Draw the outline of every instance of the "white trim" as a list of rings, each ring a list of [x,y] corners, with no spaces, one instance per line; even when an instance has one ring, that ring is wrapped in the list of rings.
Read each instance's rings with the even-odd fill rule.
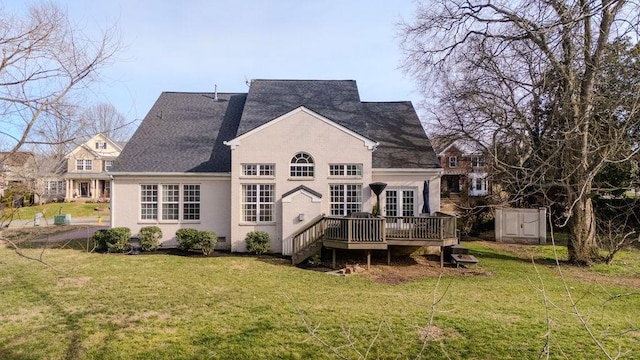
[[[105,156],[102,153],[95,151],[94,146],[90,146],[89,144],[95,144],[96,139],[99,138],[105,142],[110,143],[114,148],[118,154],[122,151],[122,148],[114,141],[105,135],[100,133],[93,136],[93,137],[81,144],[80,144],[65,156],[65,158],[69,158],[73,155],[78,152],[81,147],[88,151],[92,154],[97,157],[101,157]]]
[[[187,173],[165,172],[161,173],[157,172],[109,172],[108,175],[115,177],[189,177],[218,178],[231,178],[231,173]]]
[[[386,175],[436,175],[441,176],[444,171],[442,168],[434,168],[430,169],[420,168],[372,168],[372,175],[379,175],[377,174]]]
[[[321,202],[321,198],[309,192],[304,189],[299,189],[299,190],[292,193],[281,199],[282,203],[291,203],[292,199],[296,196],[300,194],[302,194],[310,198],[313,204],[314,203],[319,203]]]
[[[346,133],[362,141],[368,150],[375,150],[379,143],[363,136],[321,115],[310,110],[303,106],[297,108],[286,113],[239,136],[223,143],[228,146],[233,150],[239,145],[243,139],[274,125],[283,120],[302,112],[306,114],[314,117],[337,129]]]

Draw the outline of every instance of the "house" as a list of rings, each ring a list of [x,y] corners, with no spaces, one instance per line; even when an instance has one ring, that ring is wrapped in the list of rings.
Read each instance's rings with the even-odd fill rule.
[[[36,178],[36,165],[35,156],[32,152],[20,151],[15,152],[0,152],[0,197],[4,196],[6,191],[9,186],[17,184],[22,184],[29,188],[31,188]]]
[[[455,140],[438,153],[440,164],[444,171],[442,176],[441,189],[442,193],[449,193],[458,194],[465,188],[468,192],[469,196],[485,196],[489,194],[489,183],[487,171],[485,167],[485,155],[482,150],[470,143],[462,140]]]
[[[419,217],[427,198],[429,212],[435,214],[440,208],[440,179],[442,170],[411,102],[361,102],[356,82],[351,80],[253,80],[247,93],[208,93],[166,92],[162,93],[116,161],[112,170],[111,227],[129,227],[134,235],[143,226],[159,226],[163,231],[162,247],[176,246],[175,231],[185,227],[214,231],[218,236],[217,249],[245,252],[245,234],[257,230],[270,234],[272,253],[292,254],[295,239],[325,218],[344,219],[349,215],[372,211],[377,199],[368,184],[381,182],[387,185],[380,197],[382,214],[394,219],[394,226],[408,222],[401,217]]]
[[[116,142],[103,134],[97,134],[87,141],[79,145],[66,156],[67,168],[64,178],[65,200],[69,201],[74,200],[95,200],[100,201],[109,199],[111,190],[111,179],[108,173],[113,165],[114,160],[119,156],[125,144]],[[54,185],[58,187],[62,184],[57,180],[53,179],[46,186],[54,186],[53,181],[58,183]]]

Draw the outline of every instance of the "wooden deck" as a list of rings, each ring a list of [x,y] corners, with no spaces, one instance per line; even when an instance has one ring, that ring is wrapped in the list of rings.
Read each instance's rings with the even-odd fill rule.
[[[389,246],[409,246],[413,247],[430,246],[441,247],[441,266],[443,262],[442,251],[443,247],[457,244],[456,223],[456,217],[445,215],[437,216],[353,218],[349,217],[322,217],[317,219],[304,229],[293,236],[293,251],[292,262],[296,264],[301,262],[321,247],[334,249],[334,264],[335,262],[335,249],[358,250],[368,250],[367,262],[370,263],[370,250],[388,250],[388,259],[390,259]]]

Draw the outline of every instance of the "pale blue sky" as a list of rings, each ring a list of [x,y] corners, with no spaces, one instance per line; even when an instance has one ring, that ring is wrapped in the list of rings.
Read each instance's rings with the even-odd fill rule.
[[[363,101],[384,101],[411,100],[416,107],[422,99],[415,90],[415,82],[399,68],[402,58],[396,25],[402,18],[409,19],[416,5],[412,0],[334,0],[312,1],[291,0],[261,1],[222,1],[188,0],[184,1],[120,0],[93,1],[59,0],[58,4],[67,9],[71,19],[89,32],[100,30],[115,22],[119,25],[123,48],[118,57],[119,61],[103,71],[104,82],[96,90],[96,101],[110,101],[129,120],[143,118],[162,91],[212,91],[217,83],[219,92],[246,92],[245,79],[352,79],[357,81]],[[24,1],[4,0],[5,9],[19,10],[27,7]]]

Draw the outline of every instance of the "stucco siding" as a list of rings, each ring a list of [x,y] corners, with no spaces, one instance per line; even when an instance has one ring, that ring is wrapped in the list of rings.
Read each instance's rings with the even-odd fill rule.
[[[176,247],[175,232],[181,228],[194,228],[200,230],[206,230],[215,232],[219,239],[216,249],[230,249],[230,177],[184,176],[178,175],[174,176],[115,176],[112,183],[113,193],[111,200],[111,227],[129,227],[133,235],[137,234],[143,226],[159,226],[164,234],[161,241],[161,247]],[[160,185],[165,184],[179,184],[181,189],[183,184],[200,184],[200,220],[178,220],[173,221],[153,220],[141,220],[140,211],[141,188],[142,184],[159,184],[158,197],[162,196]],[[182,219],[182,208],[180,208],[180,218]]]
[[[401,169],[373,169],[373,181],[387,183],[386,189],[413,189],[417,191],[417,203],[416,210],[419,214],[424,204],[423,197],[424,181],[429,181],[429,207],[432,214],[440,210],[440,183],[441,169],[427,169],[419,171],[408,171]],[[384,190],[380,197],[382,208],[382,214],[385,215],[384,208],[386,202]]]
[[[322,213],[329,214],[329,184],[362,184],[363,210],[371,211],[371,193],[367,185],[371,182],[371,150],[366,147],[363,140],[333,124],[326,122],[307,112],[293,112],[257,132],[243,138],[232,149],[232,178],[231,219],[232,251],[243,251],[245,247],[244,241],[247,231],[262,230],[270,234],[272,243],[271,248],[273,252],[281,252],[283,236],[288,236],[305,223],[283,225],[283,206],[281,200],[283,194],[301,185],[305,186],[322,195],[319,208]],[[242,184],[274,184],[276,205],[275,221],[270,224],[248,224],[242,222],[241,195]],[[313,157],[314,165],[314,176],[310,178],[296,178],[290,176],[290,162],[298,152],[305,152]],[[354,177],[329,177],[329,164],[361,164],[363,171],[362,176]],[[274,177],[252,177],[242,176],[242,164],[274,164],[275,173]],[[311,212],[308,221],[315,216]]]

